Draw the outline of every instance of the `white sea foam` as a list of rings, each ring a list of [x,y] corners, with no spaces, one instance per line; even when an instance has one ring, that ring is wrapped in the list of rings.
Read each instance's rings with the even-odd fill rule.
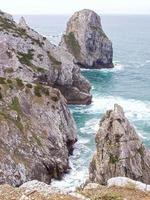
[[[114,72],[116,72],[124,70],[124,65],[122,64],[118,61],[114,61],[114,68],[108,68],[110,69],[105,68],[101,69],[81,69],[81,71],[99,71],[107,73]]]
[[[86,122],[85,123],[84,127],[82,127],[80,128],[80,132],[87,135],[87,134],[96,133],[97,129],[98,131],[99,124],[99,120],[101,119],[97,118],[92,118],[94,119],[89,120]]]
[[[52,186],[68,191],[72,191],[75,190],[75,187],[79,186],[87,179],[88,175],[88,169],[89,163],[92,157],[95,147],[94,142],[94,138],[99,126],[100,116],[100,114],[104,113],[109,109],[113,109],[114,104],[117,103],[123,107],[126,115],[129,120],[134,123],[142,119],[144,123],[149,123],[150,125],[150,102],[148,101],[140,101],[132,99],[127,99],[119,97],[109,96],[99,96],[95,98],[93,98],[93,102],[92,105],[88,106],[78,106],[74,107],[73,112],[89,115],[90,115],[94,116],[92,117],[84,123],[82,127],[80,127],[80,133],[78,142],[75,144],[75,148],[73,156],[70,157],[70,164],[71,168],[70,173],[65,175],[62,181],[52,181]],[[136,127],[135,128],[140,137],[145,140],[148,136],[148,133],[144,132],[144,130]]]
[[[126,116],[130,119],[134,121],[137,120],[144,120],[149,121],[150,119],[150,101],[143,101],[131,99],[125,99],[120,97],[110,96],[99,96],[101,97],[93,98],[93,102],[91,106],[88,110],[91,113],[104,113],[109,109],[113,109],[114,104],[116,103],[122,106],[125,112]]]

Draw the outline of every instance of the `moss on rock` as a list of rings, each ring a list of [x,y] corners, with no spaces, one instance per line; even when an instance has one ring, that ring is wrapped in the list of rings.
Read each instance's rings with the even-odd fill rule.
[[[74,33],[72,32],[71,31],[68,35],[64,35],[64,38],[68,48],[75,57],[77,60],[79,58],[80,54],[80,46],[78,42],[75,37]]]

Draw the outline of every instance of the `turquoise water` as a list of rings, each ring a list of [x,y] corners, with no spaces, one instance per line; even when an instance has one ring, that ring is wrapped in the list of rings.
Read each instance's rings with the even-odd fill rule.
[[[124,109],[127,117],[132,123],[146,145],[150,147],[150,22],[150,16],[102,16],[102,20],[103,28],[113,43],[115,68],[110,70],[102,69],[104,70],[86,70],[82,71],[83,75],[91,82],[92,86],[93,101],[91,105],[87,106],[70,106],[78,127],[78,141],[75,146],[74,154],[70,159],[70,163],[72,170],[64,177],[62,181],[53,181],[51,185],[66,189],[74,188],[83,182],[88,174],[88,166],[94,152],[95,148],[94,140],[95,134],[98,128],[98,124],[101,117],[106,110],[113,108],[114,103],[120,104]],[[66,21],[68,20],[68,16],[26,16],[27,22],[34,28],[41,33],[47,36],[49,40],[57,44],[58,44],[62,33],[65,29]],[[16,20],[19,18],[15,16]]]

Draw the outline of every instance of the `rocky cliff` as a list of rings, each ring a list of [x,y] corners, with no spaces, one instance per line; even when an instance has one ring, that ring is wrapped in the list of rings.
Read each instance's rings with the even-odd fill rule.
[[[42,83],[47,84],[51,86],[59,88],[68,101],[68,103],[81,104],[87,104],[91,103],[90,86],[89,82],[81,75],[80,70],[73,62],[73,56],[62,48],[56,46],[52,44],[44,37],[36,32],[27,25],[24,18],[21,18],[19,25],[15,23],[10,15],[0,12],[0,76],[7,77],[17,77],[25,81],[32,82],[38,81]]]
[[[112,43],[106,35],[103,30],[101,24],[101,20],[99,16],[94,12],[90,10],[85,9],[75,13],[70,19],[67,25],[67,28],[65,33],[62,38],[60,45],[66,49],[74,56],[75,60],[75,61],[80,67],[87,68],[109,68],[113,67],[112,58],[113,60],[113,54]]]
[[[36,179],[50,184],[51,178],[60,178],[62,174],[68,170],[68,159],[69,153],[72,153],[73,145],[77,140],[75,123],[67,107],[65,98],[61,94],[59,90],[46,86],[38,84],[29,84],[28,82],[24,82],[20,79],[11,79],[0,77],[0,184],[6,183],[17,186],[29,180]]]
[[[144,145],[137,134],[134,128],[125,116],[123,110],[119,105],[115,105],[113,110],[107,111],[105,115],[102,119],[100,123],[100,127],[98,132],[96,136],[96,152],[90,165],[89,172],[89,177],[91,181],[100,183],[101,184],[106,184],[108,179],[119,176],[128,177],[134,180],[140,181],[150,185],[150,151]]]
[[[73,62],[73,56],[61,48],[51,44],[47,39],[30,28],[22,17],[18,25],[15,23],[11,15],[0,11],[0,184],[6,183],[17,186],[29,180],[36,179],[50,184],[51,178],[60,178],[63,173],[69,169],[68,158],[73,149],[73,144],[77,141],[76,126],[74,120],[67,106],[67,103],[87,104],[91,102],[90,85],[88,81],[81,75],[80,70]],[[65,96],[68,101],[63,97]]]

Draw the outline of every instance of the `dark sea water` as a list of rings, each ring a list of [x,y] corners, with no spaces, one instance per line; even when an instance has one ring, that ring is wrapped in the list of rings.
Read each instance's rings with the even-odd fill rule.
[[[88,106],[70,106],[78,127],[78,141],[75,146],[74,154],[70,159],[70,163],[72,170],[64,177],[62,181],[52,181],[53,185],[64,189],[73,188],[81,184],[85,179],[88,174],[88,166],[95,149],[94,139],[96,132],[98,129],[98,124],[102,115],[109,109],[113,108],[114,103],[120,104],[124,109],[126,115],[131,122],[146,145],[150,147],[150,16],[114,16],[109,15],[105,16],[101,16],[103,28],[113,43],[115,68],[110,70],[102,69],[104,70],[86,70],[82,71],[83,75],[90,81],[92,85],[93,103]],[[42,34],[48,37],[51,42],[58,44],[62,33],[64,32],[69,16],[25,16],[26,19],[30,26]],[[19,16],[14,16],[17,21]]]

